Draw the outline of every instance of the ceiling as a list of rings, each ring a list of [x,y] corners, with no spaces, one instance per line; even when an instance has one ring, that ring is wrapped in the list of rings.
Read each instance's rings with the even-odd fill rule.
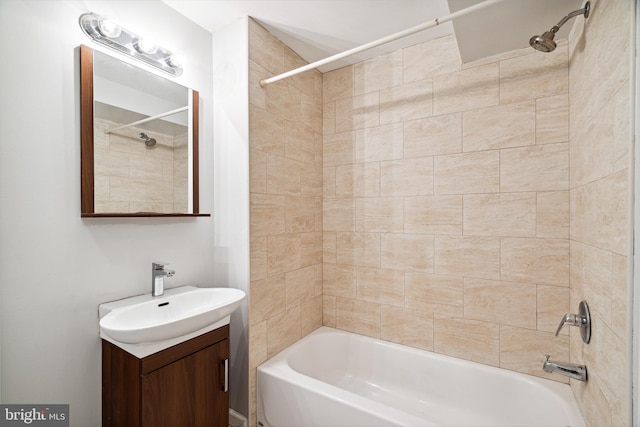
[[[251,16],[270,32],[308,61],[312,62],[446,15],[482,1],[479,0],[162,0],[168,5],[209,31],[214,33],[245,16]],[[506,0],[473,13],[456,19],[453,23],[447,22],[435,27],[319,68],[322,73],[424,41],[455,33],[463,63],[515,49],[527,47],[529,38],[548,30],[570,12],[581,7],[583,0]],[[569,21],[556,36],[556,40],[567,37],[573,21]]]

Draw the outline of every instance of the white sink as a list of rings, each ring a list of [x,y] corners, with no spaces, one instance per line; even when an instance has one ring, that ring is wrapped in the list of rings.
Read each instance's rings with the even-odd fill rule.
[[[167,290],[163,296],[155,297],[144,295],[100,305],[100,331],[103,338],[131,352],[130,347],[158,344],[162,343],[161,347],[166,347],[198,335],[193,333],[199,332],[203,333],[228,323],[230,314],[240,305],[246,294],[242,290],[231,288],[200,288],[187,286]]]

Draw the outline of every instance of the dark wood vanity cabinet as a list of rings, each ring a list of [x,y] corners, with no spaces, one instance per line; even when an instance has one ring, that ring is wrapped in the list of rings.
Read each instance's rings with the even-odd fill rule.
[[[191,427],[211,426],[227,427],[229,398],[226,389],[228,382],[225,364],[229,357],[229,325],[220,328],[141,359],[104,340],[102,342],[102,411],[103,427]]]

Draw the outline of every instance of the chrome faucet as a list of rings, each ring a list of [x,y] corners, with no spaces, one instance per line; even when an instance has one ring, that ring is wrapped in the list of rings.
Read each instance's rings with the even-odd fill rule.
[[[579,313],[577,314],[568,313],[564,315],[555,333],[556,337],[565,325],[574,326],[579,327],[581,336],[584,343],[589,343],[591,335],[591,324],[590,311],[587,302],[583,300],[579,304]]]
[[[164,267],[169,263],[159,262],[153,262],[152,265],[152,296],[159,296],[163,295],[164,291],[164,277],[172,277],[176,272],[172,270],[165,270]]]
[[[546,359],[543,365],[543,370],[548,373],[552,373],[556,372],[569,377],[582,381],[587,381],[587,370],[586,366],[568,363],[554,362],[549,360],[550,355],[545,355]]]

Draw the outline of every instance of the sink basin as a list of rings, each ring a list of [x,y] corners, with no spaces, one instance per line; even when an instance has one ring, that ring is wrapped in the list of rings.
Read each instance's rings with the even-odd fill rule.
[[[128,344],[143,344],[169,340],[188,335],[214,324],[218,323],[233,312],[241,303],[245,296],[244,292],[238,289],[230,288],[200,288],[188,286],[168,290],[163,296],[157,297],[146,295],[131,298],[106,304],[100,305],[100,332],[109,338],[118,342]]]

